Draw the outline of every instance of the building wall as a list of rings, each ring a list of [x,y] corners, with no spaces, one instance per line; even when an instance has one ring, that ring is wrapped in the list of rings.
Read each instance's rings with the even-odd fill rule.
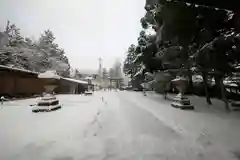
[[[10,74],[8,75],[0,75],[0,95],[15,96],[28,96],[36,94],[40,94],[43,92],[44,88],[44,82],[40,79],[38,79],[34,77],[22,77],[16,74]]]
[[[78,84],[80,83],[74,83],[69,81],[63,80],[61,79],[59,82],[58,86],[56,90],[56,93],[63,94],[78,94],[82,93],[86,90],[86,86],[88,85]]]
[[[0,73],[0,96],[13,97],[29,97],[35,95],[41,95],[44,91],[44,86],[47,82],[43,79],[41,79],[37,78],[37,75],[29,75],[26,73],[10,72],[6,72],[4,73]],[[73,83],[69,81],[66,81],[60,80],[56,82],[57,87],[54,91],[58,94],[78,94],[84,92],[85,88],[84,85],[77,83]]]

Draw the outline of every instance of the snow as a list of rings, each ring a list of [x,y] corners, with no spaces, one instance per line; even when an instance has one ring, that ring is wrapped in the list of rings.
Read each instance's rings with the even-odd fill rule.
[[[52,70],[63,71],[68,69],[69,68],[69,64],[68,64],[63,61],[58,59],[58,57],[50,57],[48,58],[52,65]]]
[[[172,80],[173,82],[182,81],[186,81],[188,80],[184,77],[178,77]]]
[[[192,77],[192,81],[197,83],[197,82],[201,83],[199,82],[203,82],[203,77],[200,75],[193,75]]]
[[[40,73],[38,76],[38,78],[41,78],[46,79],[44,78],[49,79],[47,78],[52,79],[60,79],[60,76],[57,75],[56,71],[52,70],[49,70],[43,73]]]
[[[93,96],[67,95],[57,95],[57,97],[63,105],[63,108],[57,111],[37,114],[32,114],[29,104],[37,100],[33,99],[7,102],[1,110],[0,123],[1,132],[0,133],[0,140],[4,144],[0,149],[0,159],[16,159],[20,160],[31,159],[106,159],[116,160],[123,159],[129,160],[138,159],[146,159],[150,160],[161,159],[168,159],[175,160],[184,159],[229,160],[233,159],[232,152],[237,152],[240,146],[238,139],[240,134],[239,121],[239,116],[235,119],[232,114],[225,114],[215,113],[202,102],[204,99],[200,97],[190,97],[196,107],[196,111],[184,111],[173,108],[169,105],[172,101],[167,101],[156,94],[145,96],[137,92],[131,92],[124,91],[120,92],[95,92]],[[214,105],[222,105],[222,103],[217,104],[218,101],[213,100]],[[158,100],[153,100],[154,96]],[[205,111],[200,109],[205,107]]]
[[[211,99],[213,104],[214,105],[208,106],[204,97],[192,96],[188,96],[195,108],[195,111],[185,111],[171,107],[172,100],[168,101],[163,99],[162,95],[157,94],[148,92],[147,100],[142,98],[140,102],[136,99],[140,99],[139,95],[132,99],[136,103],[150,112],[156,116],[167,125],[175,129],[175,130],[195,139],[200,142],[205,144],[206,141],[210,141],[209,143],[216,145],[220,147],[225,148],[225,151],[230,150],[237,150],[240,146],[239,140],[240,131],[239,124],[240,116],[239,112],[226,113],[225,108],[224,102],[217,99]],[[172,94],[167,96],[170,100],[176,95]]]
[[[83,79],[89,80],[93,80],[94,78],[90,76],[87,77]]]
[[[88,82],[80,80],[68,78],[61,78],[61,79],[73,82],[83,84],[88,84]]]
[[[239,86],[235,83],[227,83],[224,85],[233,87],[237,87]]]
[[[143,71],[144,68],[142,68],[132,77],[138,77],[136,76],[142,75]]]

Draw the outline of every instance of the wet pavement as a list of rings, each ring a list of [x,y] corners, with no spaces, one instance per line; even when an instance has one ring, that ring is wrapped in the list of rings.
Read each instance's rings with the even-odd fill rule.
[[[35,99],[22,100],[9,102],[0,107],[0,160],[89,160],[187,160],[228,160],[237,159],[238,154],[237,145],[232,148],[230,144],[224,145],[224,139],[225,131],[227,124],[221,123],[225,120],[215,118],[212,116],[198,114],[193,111],[180,111],[170,107],[166,102],[156,101],[144,96],[140,93],[124,91],[114,92],[116,91],[108,92],[98,91],[91,96],[69,95],[58,95],[63,107],[56,111],[50,112],[32,113],[29,105],[34,103]],[[223,124],[223,131],[216,126],[217,130],[211,130],[211,124]],[[213,134],[220,132],[219,136],[214,137]],[[213,121],[205,125],[206,120]],[[240,134],[236,133],[231,135],[236,137]],[[207,130],[209,132],[202,132]]]

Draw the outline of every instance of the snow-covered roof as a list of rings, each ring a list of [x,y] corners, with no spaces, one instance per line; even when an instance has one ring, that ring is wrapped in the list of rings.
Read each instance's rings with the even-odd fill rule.
[[[62,77],[60,78],[67,81],[75,82],[74,83],[84,84],[88,84],[88,82],[80,80],[70,78],[66,78]]]
[[[38,76],[38,78],[47,78],[58,79],[62,78],[56,73],[57,72],[53,70],[50,70],[46,71],[44,73],[40,73]]]
[[[36,72],[28,70],[16,68],[8,66],[2,65],[0,65],[0,69],[4,69],[8,70],[17,71],[21,72],[26,73],[36,74],[37,76],[38,72]]]
[[[87,77],[83,79],[89,80],[93,80],[94,78],[90,76]]]
[[[55,71],[47,71],[43,73],[34,72],[29,70],[21,69],[7,66],[3,65],[0,65],[0,70],[3,69],[15,71],[18,71],[24,73],[35,74],[37,76],[38,74],[38,78],[50,78],[61,79],[72,82],[76,83],[85,84],[89,84],[85,81],[79,80],[69,78],[65,78],[57,75],[58,74],[52,73]]]

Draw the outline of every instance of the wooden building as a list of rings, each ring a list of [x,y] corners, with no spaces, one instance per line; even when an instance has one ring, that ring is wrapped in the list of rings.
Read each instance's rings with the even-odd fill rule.
[[[84,92],[86,89],[87,91],[88,83],[88,82],[80,80],[78,80],[70,78],[64,78],[62,76],[59,82],[58,88],[56,90],[57,93],[66,94],[70,94],[68,93],[75,94],[80,94]]]
[[[30,97],[36,95],[41,95],[44,90],[44,82],[43,80],[38,78],[38,73],[22,69],[19,69],[0,65],[0,96],[13,97]],[[61,77],[59,81],[58,80],[58,85],[56,89],[56,93],[61,94],[77,94],[82,92],[86,89],[87,82],[73,79]]]

